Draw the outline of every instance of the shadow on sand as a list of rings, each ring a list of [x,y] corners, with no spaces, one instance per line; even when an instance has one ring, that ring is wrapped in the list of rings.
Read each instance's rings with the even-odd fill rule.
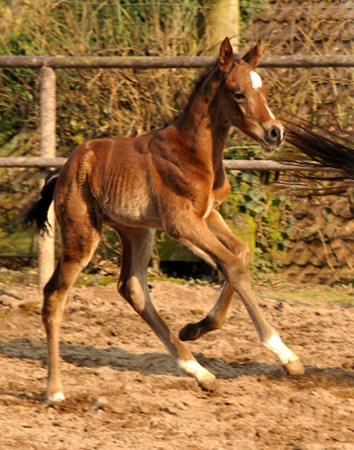
[[[317,386],[354,387],[354,372],[343,368],[337,367],[317,368],[307,364],[305,374],[301,376],[288,376],[281,366],[268,364],[255,361],[240,362],[234,361],[228,362],[223,358],[209,358],[201,354],[194,354],[198,361],[219,379],[236,379],[242,376],[261,376],[263,381],[282,383],[291,383],[299,389],[313,389]],[[81,367],[97,368],[107,366],[119,372],[126,371],[132,371],[148,375],[164,375],[168,374],[178,377],[183,377],[171,355],[157,352],[135,354],[114,346],[102,349],[87,345],[61,344],[60,351],[62,359],[68,363]],[[0,341],[0,353],[10,358],[15,358],[42,361],[46,366],[47,351],[45,343],[32,338],[23,338],[8,342]]]

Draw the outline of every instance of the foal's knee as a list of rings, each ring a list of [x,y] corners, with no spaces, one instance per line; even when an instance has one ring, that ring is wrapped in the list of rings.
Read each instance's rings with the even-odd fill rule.
[[[245,267],[248,268],[250,262],[251,256],[251,254],[249,246],[241,241],[238,241],[233,247],[232,252],[239,258],[240,258]]]

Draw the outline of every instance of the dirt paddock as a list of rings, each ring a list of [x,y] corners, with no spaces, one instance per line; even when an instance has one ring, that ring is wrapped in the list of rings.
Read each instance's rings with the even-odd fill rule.
[[[212,395],[200,390],[195,381],[178,372],[174,361],[148,327],[117,294],[115,285],[72,288],[61,335],[62,379],[67,400],[53,407],[46,404],[42,398],[46,376],[46,353],[45,336],[40,317],[41,298],[35,286],[0,283],[0,449],[73,449],[77,450],[106,449],[216,450],[231,449],[354,450],[354,325],[353,290],[349,288],[297,288],[293,286],[260,287],[255,290],[265,315],[278,330],[284,342],[300,356],[306,367],[306,374],[300,377],[287,376],[273,355],[260,346],[255,330],[243,306],[235,299],[223,328],[187,345],[203,365],[218,377],[221,389]],[[219,288],[180,286],[171,282],[151,282],[151,295],[160,313],[175,332],[188,322],[200,320],[212,306],[217,297]]]

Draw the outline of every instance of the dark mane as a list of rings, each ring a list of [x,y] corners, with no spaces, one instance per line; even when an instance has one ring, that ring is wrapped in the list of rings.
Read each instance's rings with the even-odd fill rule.
[[[202,72],[197,79],[193,82],[193,86],[190,94],[189,95],[188,99],[186,104],[180,112],[176,113],[170,120],[166,121],[165,122],[165,127],[169,126],[172,123],[181,115],[185,113],[188,109],[189,106],[191,102],[194,98],[199,89],[207,78],[213,69],[217,67],[217,63],[212,63],[214,64],[209,64]]]
[[[194,84],[190,95],[189,96],[188,102],[182,112],[185,112],[188,108],[189,105],[194,98],[199,89],[203,84],[213,70],[218,67],[218,62],[214,62],[214,63],[207,65],[205,69],[204,70],[194,82]],[[244,63],[244,62],[241,57],[235,56],[235,61],[239,63]]]
[[[217,64],[213,63],[213,64],[208,65],[194,82],[194,83],[189,99],[191,100],[194,96],[198,90],[207,78],[211,72],[211,71],[217,67]]]

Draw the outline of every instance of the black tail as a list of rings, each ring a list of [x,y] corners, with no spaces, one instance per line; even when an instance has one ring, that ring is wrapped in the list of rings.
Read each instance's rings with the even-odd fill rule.
[[[326,164],[327,166],[343,170],[345,177],[353,179],[354,177],[354,149],[351,143],[333,134],[331,134],[332,139],[320,135],[300,125],[289,122],[292,126],[286,125],[286,140],[293,145],[302,151],[312,159]]]
[[[45,180],[45,183],[43,187],[40,192],[40,197],[38,201],[33,204],[29,211],[24,214],[22,223],[24,227],[30,227],[34,225],[39,235],[43,236],[44,234],[49,232],[48,227],[48,211],[53,199],[54,191],[58,176],[61,169],[56,169],[56,170],[49,172]]]

